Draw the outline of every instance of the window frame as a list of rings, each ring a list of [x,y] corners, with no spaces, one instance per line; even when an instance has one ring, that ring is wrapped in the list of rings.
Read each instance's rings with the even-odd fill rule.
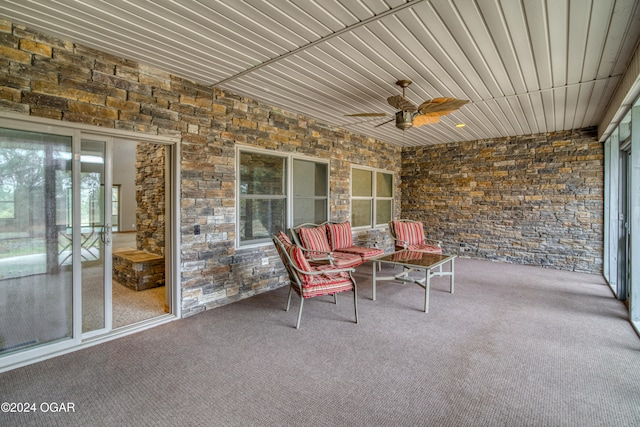
[[[353,229],[374,229],[388,226],[388,222],[381,223],[377,223],[377,206],[379,201],[389,200],[391,204],[391,211],[389,221],[393,219],[394,215],[395,185],[395,175],[393,171],[383,169],[356,165],[352,165],[351,169],[350,184],[350,196],[351,202],[350,217]],[[353,179],[354,170],[365,171],[370,172],[371,176],[371,196],[354,196],[354,177]],[[369,224],[356,226],[353,222],[353,202],[359,200],[367,200],[371,202]],[[391,176],[391,197],[377,196],[377,174],[383,174]]]
[[[326,165],[326,197],[318,196],[313,196],[313,200],[326,199],[325,221],[329,219],[330,205],[330,187],[331,177],[330,160],[309,156],[300,155],[295,153],[281,153],[274,150],[264,149],[240,144],[236,144],[236,204],[235,208],[236,220],[236,232],[235,245],[236,249],[243,249],[262,246],[272,243],[270,238],[256,239],[249,241],[241,241],[240,225],[241,209],[241,201],[248,198],[243,196],[240,190],[241,182],[241,153],[253,153],[285,159],[285,192],[284,196],[259,196],[263,199],[281,199],[285,201],[285,228],[287,229],[293,226],[295,202],[297,200],[309,200],[309,197],[296,197],[293,190],[294,170],[294,166],[295,160],[299,160]]]

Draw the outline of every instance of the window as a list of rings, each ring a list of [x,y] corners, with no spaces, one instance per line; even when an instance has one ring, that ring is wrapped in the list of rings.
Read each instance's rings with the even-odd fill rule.
[[[287,200],[286,185],[286,176],[287,158],[252,152],[240,152],[240,177],[239,181],[240,189],[239,217],[240,221],[239,227],[240,244],[253,243],[268,241],[273,234],[285,228],[286,222],[286,204]]]
[[[328,194],[329,182],[328,163],[300,158],[295,158],[291,155],[280,155],[269,152],[239,148],[238,209],[238,246],[270,242],[271,236],[279,231],[285,231],[288,227],[308,222],[321,223],[328,219]]]
[[[373,227],[387,224],[392,219],[393,213],[393,174],[388,172],[372,169],[363,169],[354,167],[352,170],[352,217],[351,221],[353,227]]]
[[[328,165],[307,160],[293,159],[293,226],[305,223],[321,223],[327,220],[328,202]]]

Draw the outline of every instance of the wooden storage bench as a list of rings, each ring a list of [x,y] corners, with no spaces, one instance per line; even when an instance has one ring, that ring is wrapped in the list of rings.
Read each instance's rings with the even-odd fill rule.
[[[131,248],[125,248],[114,250],[112,256],[113,263],[112,267],[113,275],[113,279],[121,284],[137,291],[148,289],[164,285],[165,281],[164,272],[165,268],[164,261],[164,257],[162,256]]]

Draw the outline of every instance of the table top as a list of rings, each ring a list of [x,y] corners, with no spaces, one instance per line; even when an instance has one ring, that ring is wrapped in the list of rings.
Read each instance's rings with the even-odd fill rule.
[[[378,262],[382,262],[428,269],[429,268],[433,268],[447,262],[456,257],[456,255],[437,254],[406,250],[402,250],[386,255],[371,259],[371,261]]]

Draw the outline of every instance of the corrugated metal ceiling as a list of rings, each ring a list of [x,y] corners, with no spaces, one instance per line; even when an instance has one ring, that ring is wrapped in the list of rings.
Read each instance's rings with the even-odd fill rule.
[[[557,131],[598,125],[640,37],[640,4],[635,0],[233,0],[130,0],[0,0],[0,16],[50,35],[82,44],[164,70],[179,76],[244,95],[287,110],[401,146],[412,146]],[[401,131],[391,123],[378,127],[374,126],[393,117],[395,110],[385,99],[402,91],[395,83],[399,79],[413,80],[406,97],[417,105],[428,99],[444,96],[471,100],[467,105],[436,123]],[[344,115],[365,112],[387,113],[388,118],[353,118]],[[456,123],[466,123],[464,128],[455,128]]]

